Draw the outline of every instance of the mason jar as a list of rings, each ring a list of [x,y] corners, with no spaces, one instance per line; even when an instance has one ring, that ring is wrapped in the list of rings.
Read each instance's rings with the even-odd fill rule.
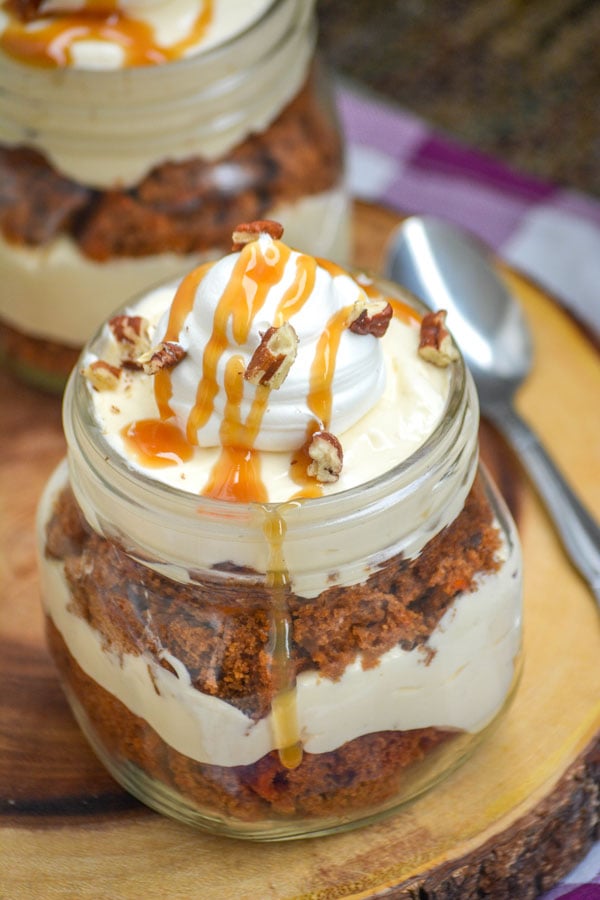
[[[39,540],[43,594],[49,644],[73,712],[97,755],[119,783],[146,804],[167,815],[212,832],[258,840],[298,838],[339,831],[381,818],[429,787],[467,757],[506,709],[518,679],[521,641],[521,557],[518,537],[507,509],[478,460],[478,403],[471,378],[460,359],[453,363],[443,417],[421,447],[401,463],[361,485],[324,496],[273,503],[235,503],[189,493],[157,481],[126,464],[97,424],[88,385],[79,369],[72,373],[64,399],[64,423],[69,455],[48,483],[39,508]],[[100,331],[87,350],[93,354],[105,338]]]
[[[163,281],[229,249],[231,232],[238,222],[271,217],[284,223],[290,241],[344,263],[348,247],[348,205],[342,182],[342,143],[327,79],[315,61],[315,17],[313,0],[259,0],[243,5],[214,0],[213,14],[217,31],[228,9],[231,19],[212,41],[189,48],[189,37],[167,46],[151,44],[146,31],[135,31],[128,51],[104,39],[100,25],[89,13],[59,13],[55,19],[21,23],[8,10],[0,13],[0,266],[4,280],[0,300],[0,354],[22,377],[43,387],[61,389],[82,345],[115,307],[150,284]],[[112,31],[132,25],[109,4]],[[202,25],[206,4],[200,4],[204,11],[192,23],[191,34]],[[73,40],[83,28],[85,40]]]

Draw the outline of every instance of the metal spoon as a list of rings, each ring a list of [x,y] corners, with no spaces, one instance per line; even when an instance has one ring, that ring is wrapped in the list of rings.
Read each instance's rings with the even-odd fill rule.
[[[532,347],[528,327],[518,304],[494,271],[482,245],[455,226],[434,217],[409,217],[394,233],[388,251],[386,274],[418,296],[432,309],[447,309],[447,324],[455,337],[477,386],[482,411],[514,447],[549,510],[571,560],[588,583],[600,605],[600,528],[575,495],[531,429],[520,417],[513,407],[514,394],[530,370],[532,363]]]

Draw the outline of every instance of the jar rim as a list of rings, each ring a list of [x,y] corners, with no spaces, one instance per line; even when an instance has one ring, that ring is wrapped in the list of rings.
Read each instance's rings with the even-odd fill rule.
[[[285,507],[301,506],[305,515],[309,508],[319,513],[350,503],[358,498],[368,506],[370,497],[380,494],[384,488],[396,489],[399,483],[409,485],[419,480],[414,473],[425,458],[433,454],[456,427],[455,419],[472,384],[461,352],[450,368],[450,385],[443,411],[435,427],[422,444],[403,460],[378,475],[357,485],[319,497],[302,499],[297,501],[237,502],[198,495],[155,479],[129,464],[104,436],[94,416],[91,393],[82,371],[84,359],[105,337],[105,323],[103,323],[85,346],[70,376],[63,399],[63,417],[67,439],[73,432],[67,427],[69,412],[82,416],[80,422],[87,437],[87,450],[96,453],[100,462],[108,465],[122,477],[151,494],[170,500],[183,510],[190,504],[196,515],[204,511],[209,515],[230,517],[233,510],[241,516],[250,516],[259,509],[270,513]],[[403,287],[386,279],[377,277],[375,281],[387,294],[404,300],[421,315],[431,311],[420,299]],[[114,316],[130,309],[153,289],[177,284],[179,280],[170,279],[142,292],[114,312]],[[350,273],[359,271],[349,268]],[[89,451],[86,455],[91,464]]]

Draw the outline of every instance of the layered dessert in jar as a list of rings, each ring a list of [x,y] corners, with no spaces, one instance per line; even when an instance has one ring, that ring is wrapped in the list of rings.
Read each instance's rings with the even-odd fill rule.
[[[161,812],[213,831],[259,840],[324,833],[371,820],[419,793],[464,758],[505,708],[517,677],[521,628],[521,565],[518,539],[510,516],[478,463],[478,410],[474,387],[440,313],[430,313],[401,290],[288,246],[276,221],[253,221],[235,228],[232,252],[152,291],[111,317],[85,349],[65,394],[64,419],[69,453],[45,490],[39,513],[42,582],[50,646],[76,717],[102,761],[127,789]]]
[[[327,82],[314,62],[315,26],[313,0],[26,0],[0,2],[0,262],[4,280],[0,303],[0,354],[25,377],[47,387],[61,387],[83,344],[112,310],[146,287],[177,275],[228,250],[233,227],[241,220],[274,216],[284,223],[292,240],[303,240],[306,249],[342,261],[347,251],[347,200],[342,184],[342,144]]]

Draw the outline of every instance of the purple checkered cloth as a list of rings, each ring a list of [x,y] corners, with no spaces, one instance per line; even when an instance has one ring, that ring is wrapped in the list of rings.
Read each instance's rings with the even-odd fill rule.
[[[421,119],[344,83],[338,90],[339,108],[348,143],[348,175],[350,190],[355,197],[383,204],[406,213],[426,213],[442,216],[475,233],[509,262],[532,277],[556,296],[580,318],[600,333],[600,201],[516,171],[491,158],[437,133]]]
[[[600,334],[600,202],[584,195],[520,173],[435,131],[422,120],[345,82],[338,86],[338,105],[348,145],[348,180],[351,193],[360,199],[380,203],[401,213],[441,215],[479,236],[508,261],[538,281]],[[600,900],[600,841],[574,871],[544,896],[542,900]]]

